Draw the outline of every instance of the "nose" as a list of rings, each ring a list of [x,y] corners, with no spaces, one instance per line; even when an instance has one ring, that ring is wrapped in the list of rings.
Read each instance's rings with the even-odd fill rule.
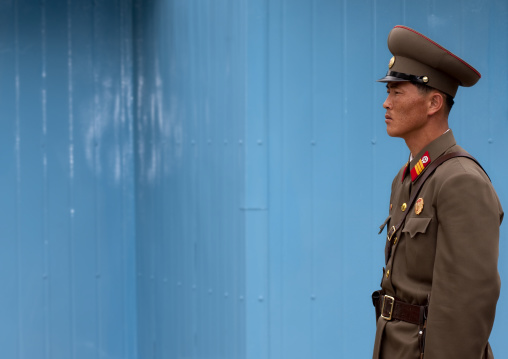
[[[388,109],[391,107],[391,102],[389,101],[389,97],[388,95],[383,104],[383,108]]]

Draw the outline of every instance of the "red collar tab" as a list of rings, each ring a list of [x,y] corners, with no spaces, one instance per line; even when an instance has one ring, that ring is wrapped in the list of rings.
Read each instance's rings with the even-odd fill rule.
[[[407,174],[407,170],[410,162],[408,161],[406,164],[402,173],[401,180],[401,182],[403,182]]]
[[[425,168],[426,167],[431,163],[431,160],[428,151],[427,151],[410,171],[412,180],[414,182]]]

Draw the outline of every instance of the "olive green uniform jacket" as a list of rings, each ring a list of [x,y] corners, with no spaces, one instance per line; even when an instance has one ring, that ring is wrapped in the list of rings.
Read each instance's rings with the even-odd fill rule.
[[[500,290],[500,280],[497,267],[499,248],[499,229],[503,216],[503,211],[495,191],[487,175],[473,160],[462,157],[450,159],[439,166],[425,182],[417,198],[422,198],[423,206],[421,213],[417,214],[414,207],[404,209],[408,212],[405,222],[393,236],[397,239],[383,273],[381,286],[385,294],[396,297],[410,304],[426,305],[429,297],[424,353],[424,359],[470,359],[493,358],[488,340],[494,321],[496,306]],[[402,168],[393,181],[389,216],[381,228],[394,226],[402,219],[404,204],[408,202],[412,187],[416,185],[424,172],[421,160],[427,154],[430,162],[447,153],[464,150],[456,144],[452,132],[448,131],[430,144],[414,157],[410,164]],[[396,320],[389,321],[378,317],[373,359],[420,359],[419,326]],[[410,172],[416,165],[422,171],[415,179]]]

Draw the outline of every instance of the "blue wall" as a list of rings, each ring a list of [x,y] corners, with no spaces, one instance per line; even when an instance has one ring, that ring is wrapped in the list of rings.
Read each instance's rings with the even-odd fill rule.
[[[390,180],[409,155],[403,141],[386,136],[383,111],[384,87],[373,81],[385,74],[390,55],[386,47],[386,35],[395,24],[403,24],[419,30],[469,61],[484,75],[476,87],[460,89],[449,121],[458,141],[482,162],[492,179],[503,204],[508,207],[504,160],[508,135],[508,2],[464,0],[458,8],[455,1],[195,0],[51,0],[0,0],[0,189],[0,356],[7,358],[140,358],[321,359],[371,356],[375,321],[369,294],[380,284],[384,239],[376,230],[387,214]],[[504,339],[508,324],[507,290],[503,286],[491,342],[497,358],[507,356],[508,344]],[[502,227],[500,269],[502,280],[508,278],[506,222]]]
[[[244,176],[246,143],[245,108],[245,45],[243,19],[233,17],[246,12],[241,2],[210,3],[181,1],[146,4],[135,13],[138,40],[136,73],[137,93],[136,126],[136,188],[139,358],[245,358],[245,257],[245,212],[251,210],[245,202]]]
[[[0,160],[1,170],[0,183],[0,357],[8,358],[134,358],[136,350],[134,151],[133,133],[132,36],[132,4],[127,1],[2,1],[0,5]]]

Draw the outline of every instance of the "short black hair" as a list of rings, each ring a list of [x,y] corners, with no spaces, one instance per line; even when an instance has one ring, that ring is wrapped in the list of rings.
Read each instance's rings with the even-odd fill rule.
[[[421,83],[411,81],[411,83],[417,87],[420,92],[420,93],[424,94],[428,93],[433,90],[435,90],[439,92],[444,96],[447,113],[449,113],[454,105],[454,101],[453,97],[439,90]]]

